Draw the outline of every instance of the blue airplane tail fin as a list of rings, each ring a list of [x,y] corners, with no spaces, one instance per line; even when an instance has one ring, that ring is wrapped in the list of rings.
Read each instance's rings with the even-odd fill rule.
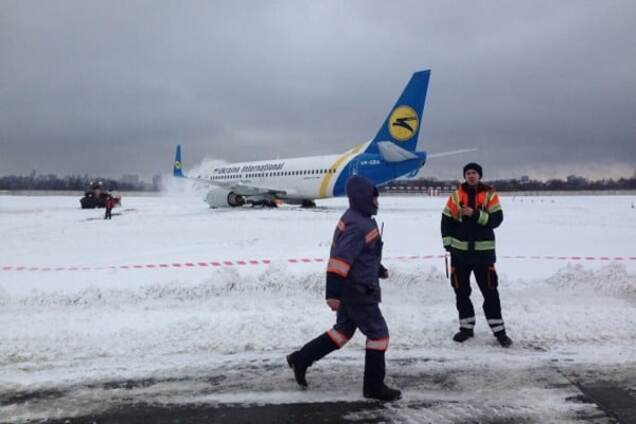
[[[173,176],[176,177],[184,177],[183,170],[182,172],[181,151],[181,146],[177,144],[175,158],[173,169]]]
[[[430,75],[430,70],[425,70],[414,73],[395,105],[391,110],[381,127],[379,131],[367,148],[365,153],[379,153],[378,143],[388,141],[396,144],[401,148],[412,152],[416,150],[418,137],[422,122],[422,114],[427,92]]]

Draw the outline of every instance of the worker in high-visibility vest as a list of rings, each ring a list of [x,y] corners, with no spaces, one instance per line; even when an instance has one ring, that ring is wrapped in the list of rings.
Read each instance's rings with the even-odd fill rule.
[[[451,254],[451,282],[456,295],[456,304],[459,314],[459,332],[454,335],[453,340],[457,342],[463,342],[474,336],[475,314],[470,297],[471,292],[470,275],[474,273],[478,286],[484,297],[483,309],[490,328],[502,347],[509,347],[513,341],[507,336],[502,314],[498,286],[498,278],[496,270],[495,237],[494,230],[503,222],[503,213],[498,196],[493,187],[480,183],[484,172],[478,163],[469,163],[463,168],[464,182],[450,195],[442,214],[441,229],[444,248]]]

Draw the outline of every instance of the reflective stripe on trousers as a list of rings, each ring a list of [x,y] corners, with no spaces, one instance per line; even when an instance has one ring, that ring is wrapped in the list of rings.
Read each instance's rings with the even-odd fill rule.
[[[475,318],[474,316],[472,317],[464,318],[459,320],[460,324],[460,328],[471,329],[473,329],[475,325]]]
[[[389,337],[385,337],[387,338],[377,339],[375,340],[371,339],[367,339],[366,345],[366,349],[368,350],[372,350],[385,351],[388,349],[389,341]]]

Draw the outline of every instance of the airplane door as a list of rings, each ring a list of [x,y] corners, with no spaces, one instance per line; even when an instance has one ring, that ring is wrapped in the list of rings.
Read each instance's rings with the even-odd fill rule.
[[[356,158],[351,161],[350,170],[350,176],[357,175],[359,174],[359,170],[360,164],[359,159]]]

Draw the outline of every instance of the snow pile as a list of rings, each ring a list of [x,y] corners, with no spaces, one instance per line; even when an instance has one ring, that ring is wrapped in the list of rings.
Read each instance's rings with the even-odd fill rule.
[[[621,263],[613,263],[598,269],[586,269],[582,264],[570,264],[560,270],[554,275],[548,278],[546,282],[554,287],[571,289],[576,291],[583,290],[592,290],[604,295],[610,295],[622,297],[636,297],[636,274],[632,274],[628,273],[625,265]]]

